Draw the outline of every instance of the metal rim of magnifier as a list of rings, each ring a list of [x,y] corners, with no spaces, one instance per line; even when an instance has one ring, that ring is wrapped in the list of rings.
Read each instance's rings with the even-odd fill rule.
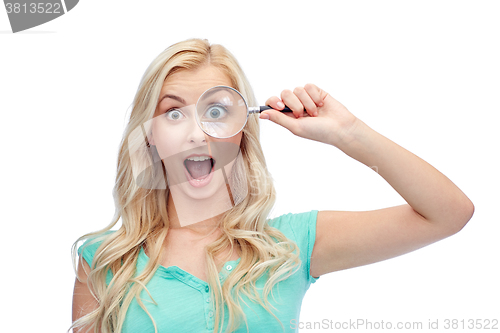
[[[248,105],[246,100],[241,93],[237,90],[231,87],[222,85],[218,85],[220,86],[215,86],[208,89],[200,96],[196,104],[196,118],[198,126],[201,128],[204,133],[211,137],[213,137],[219,139],[225,139],[230,138],[240,133],[245,126],[247,122],[248,119],[249,111]],[[230,136],[224,137],[215,137],[211,135],[204,130],[201,125],[201,122],[198,115],[198,105],[201,99],[204,97],[206,93],[217,88],[226,88],[231,90],[235,92],[240,96],[243,101],[245,105],[246,112],[246,116],[245,121],[241,128],[234,134]]]

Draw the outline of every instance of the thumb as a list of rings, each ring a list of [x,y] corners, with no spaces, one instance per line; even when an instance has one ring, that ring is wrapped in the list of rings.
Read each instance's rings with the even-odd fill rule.
[[[262,112],[261,111],[259,118],[262,119],[268,119],[275,123],[280,125],[286,128],[292,132],[293,133],[295,133],[296,121],[294,116],[289,116],[279,111],[273,110],[274,109],[269,109]]]

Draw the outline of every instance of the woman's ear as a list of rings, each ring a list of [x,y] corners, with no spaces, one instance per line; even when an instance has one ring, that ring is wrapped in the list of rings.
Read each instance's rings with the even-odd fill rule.
[[[147,135],[147,139],[150,146],[152,145],[153,146],[155,145],[154,136],[153,138],[153,133],[151,132]]]

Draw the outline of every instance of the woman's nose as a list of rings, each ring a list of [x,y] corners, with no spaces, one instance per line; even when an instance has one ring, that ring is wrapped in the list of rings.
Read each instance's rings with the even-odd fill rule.
[[[188,142],[201,143],[207,142],[207,136],[202,130],[195,119],[194,118],[190,125],[189,132],[187,138]]]

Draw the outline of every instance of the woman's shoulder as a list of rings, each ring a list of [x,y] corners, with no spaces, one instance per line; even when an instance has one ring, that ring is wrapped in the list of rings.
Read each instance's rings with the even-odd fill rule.
[[[83,256],[86,262],[90,265],[95,254],[100,245],[111,235],[117,231],[114,230],[110,230],[100,233],[87,237],[83,244],[78,247],[78,254]]]
[[[268,221],[269,226],[276,228],[282,232],[287,238],[296,242],[299,247],[304,247],[308,248],[310,243],[314,243],[316,232],[317,209],[312,211],[299,213],[289,213],[281,215]]]

